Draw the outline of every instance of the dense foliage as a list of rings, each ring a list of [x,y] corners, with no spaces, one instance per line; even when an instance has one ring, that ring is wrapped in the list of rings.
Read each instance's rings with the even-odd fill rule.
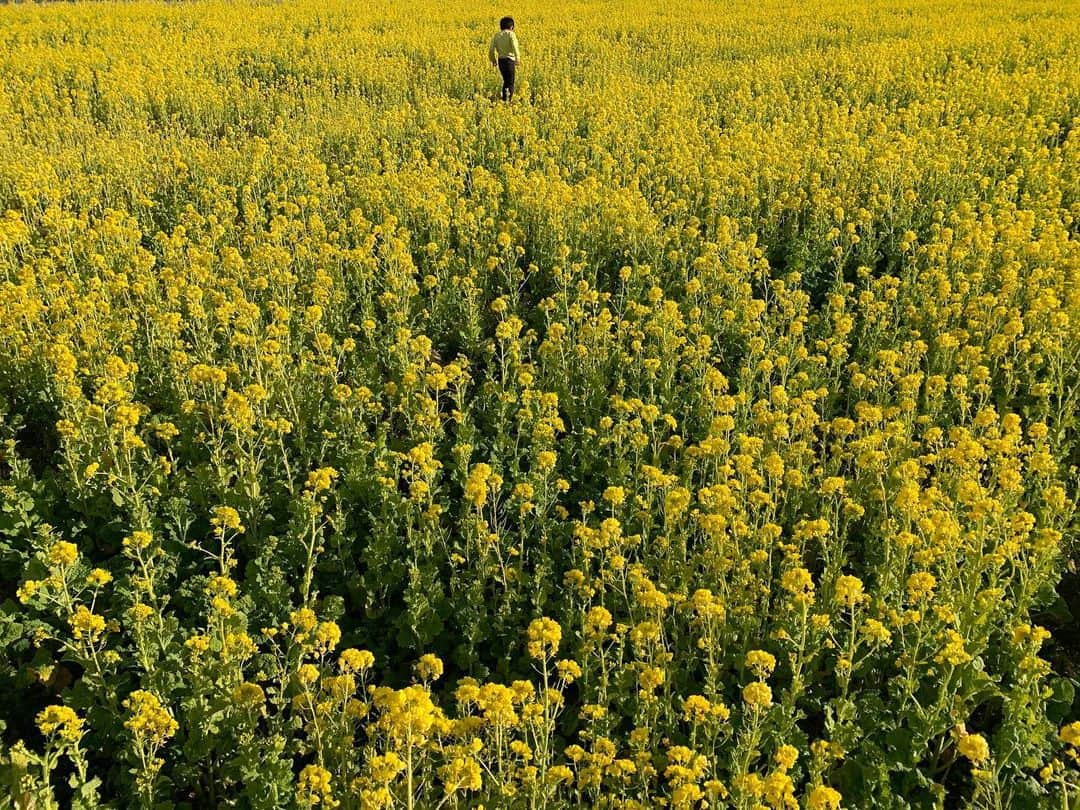
[[[843,0],[829,4],[539,0],[515,10],[523,55],[515,103],[502,105],[486,45],[504,8],[484,3],[207,2],[0,7],[0,807],[565,807],[589,804],[615,808],[1068,807],[1077,804],[1080,752],[1070,554],[1075,550],[1080,372],[1080,8],[1076,1]]]

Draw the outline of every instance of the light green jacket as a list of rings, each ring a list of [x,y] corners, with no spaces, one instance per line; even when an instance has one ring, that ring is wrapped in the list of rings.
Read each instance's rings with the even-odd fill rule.
[[[520,59],[519,45],[514,31],[510,30],[502,30],[494,36],[489,49],[489,57],[492,63],[496,63],[499,58],[511,58],[516,62]]]

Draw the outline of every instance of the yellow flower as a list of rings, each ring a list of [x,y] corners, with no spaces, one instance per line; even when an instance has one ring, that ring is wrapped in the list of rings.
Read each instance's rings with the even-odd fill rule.
[[[767,685],[759,681],[755,681],[744,687],[742,691],[742,696],[744,700],[749,706],[766,708],[772,705],[772,691]]]
[[[759,679],[764,679],[769,677],[775,668],[776,661],[775,657],[766,651],[758,650],[752,650],[747,655],[745,661],[745,666],[751,670]]]
[[[692,723],[699,723],[704,721],[710,716],[712,705],[708,699],[700,695],[691,695],[684,700],[683,709],[683,715],[686,720]]]
[[[223,642],[222,651],[223,657],[244,660],[251,657],[256,652],[257,648],[249,635],[245,632],[230,632],[226,634]]]
[[[972,660],[972,656],[966,651],[964,640],[962,636],[954,630],[949,629],[945,633],[946,643],[941,652],[935,658],[936,663],[948,663],[954,665],[960,665]]]
[[[864,590],[863,582],[857,577],[842,574],[836,581],[834,598],[836,602],[850,609],[860,604],[867,599]]]
[[[552,619],[544,617],[532,621],[527,629],[528,649],[529,655],[534,658],[539,659],[554,655],[557,651],[561,641],[562,634],[559,624]]]
[[[297,679],[301,684],[306,686],[312,684],[318,680],[320,675],[318,667],[309,663],[301,665],[297,671]]]
[[[1059,739],[1066,744],[1080,748],[1080,720],[1069,724],[1061,728],[1059,732]]]
[[[677,786],[672,792],[672,806],[676,808],[688,808],[696,806],[699,801],[704,797],[704,793],[697,785],[688,782]]]
[[[261,686],[255,683],[247,682],[243,682],[234,688],[232,695],[234,701],[237,705],[248,708],[255,708],[263,705],[265,701],[265,693]]]
[[[775,753],[774,760],[779,768],[786,771],[792,768],[798,757],[798,751],[795,747],[788,744],[784,744],[779,747]]]
[[[605,608],[601,606],[596,606],[588,610],[583,623],[583,631],[587,637],[595,638],[603,635],[611,625],[613,621],[611,613]]]
[[[890,644],[892,637],[891,632],[879,621],[875,619],[866,619],[860,627],[860,631],[867,637],[876,643],[881,644]]]
[[[537,468],[544,472],[548,472],[554,469],[556,465],[557,459],[556,453],[549,451],[542,451],[537,454]]]
[[[57,541],[51,545],[48,551],[48,560],[50,564],[66,568],[72,566],[78,558],[78,549],[75,544],[65,541]]]
[[[696,589],[690,599],[690,605],[699,619],[706,620],[722,620],[725,614],[725,608],[722,600],[715,596],[709,589]]]
[[[106,622],[103,617],[91,612],[86,606],[81,605],[76,608],[69,621],[75,639],[80,640],[84,639],[94,643],[99,639],[106,629]]]
[[[781,587],[794,597],[794,601],[798,604],[811,604],[814,599],[814,585],[810,572],[804,568],[798,567],[785,571],[781,578]]]
[[[582,671],[579,665],[575,661],[568,659],[557,661],[556,668],[559,676],[566,684],[570,684],[582,676]]]
[[[936,579],[933,574],[926,572],[917,572],[909,576],[906,583],[906,587],[909,598],[913,603],[919,601],[932,597],[936,584]]]
[[[979,734],[965,734],[959,739],[958,748],[960,753],[974,764],[978,765],[988,760],[990,756],[990,750],[987,742],[983,736]]]
[[[568,784],[573,781],[574,776],[572,771],[567,765],[556,765],[547,770],[546,779],[549,784]]]
[[[35,719],[36,724],[43,735],[50,736],[56,733],[64,740],[70,742],[78,741],[81,737],[83,732],[84,720],[77,715],[74,710],[62,705],[52,705],[39,712]]]
[[[150,606],[143,603],[136,603],[129,609],[128,614],[134,623],[138,624],[146,621],[154,614],[154,610]]]
[[[338,666],[343,673],[348,673],[353,674],[363,672],[373,666],[375,661],[375,657],[370,651],[364,650],[358,650],[354,648],[350,648],[343,651],[338,658]]]
[[[152,543],[152,535],[144,531],[135,531],[123,540],[123,545],[126,549],[130,549],[138,551],[146,549]]]
[[[225,506],[219,506],[214,508],[211,520],[211,524],[218,528],[219,530],[230,529],[243,534],[244,529],[238,512],[231,507]]]
[[[609,486],[604,491],[602,496],[604,500],[614,506],[621,505],[625,500],[626,494],[624,488],[616,486]]]
[[[315,651],[320,654],[328,653],[335,648],[340,641],[341,637],[341,630],[335,622],[329,621],[325,621],[319,623],[315,630],[313,640],[312,646]]]
[[[305,635],[315,629],[318,623],[317,617],[314,611],[309,608],[304,607],[290,613],[289,620],[292,625],[299,635]]]
[[[222,404],[222,419],[239,433],[249,433],[255,422],[255,414],[247,397],[243,394],[230,390],[226,395]]]
[[[786,769],[779,769],[769,774],[763,781],[763,797],[769,807],[782,808],[797,808],[798,806],[795,796],[795,786],[790,776],[786,773]]]
[[[382,714],[376,726],[387,732],[391,738],[398,740],[411,739],[415,741],[427,737],[437,723],[441,724],[444,718],[432,701],[430,693],[424,686],[415,685],[399,690],[394,690],[384,687],[376,688],[373,693],[373,701]]]
[[[665,679],[665,674],[663,670],[657,667],[647,666],[642,669],[638,677],[638,683],[640,688],[643,692],[650,693],[654,691],[664,683]]]
[[[208,595],[226,598],[234,598],[238,592],[238,587],[235,581],[229,577],[220,575],[216,575],[209,580],[206,587],[206,592]]]
[[[673,518],[677,517],[686,511],[691,501],[691,494],[689,490],[684,487],[677,487],[666,493],[664,501],[664,511],[666,515]]]
[[[387,752],[386,754],[373,756],[368,762],[368,769],[373,780],[384,785],[388,784],[396,778],[407,767],[405,762],[395,752]]]
[[[812,789],[809,794],[807,799],[806,810],[840,810],[842,795],[836,790],[827,786],[817,786]]]
[[[20,585],[16,591],[16,595],[21,604],[26,604],[46,585],[45,581],[37,580],[26,580]]]
[[[517,338],[524,325],[523,321],[515,315],[511,315],[496,326],[495,333],[495,337],[501,341],[511,341]]]
[[[437,680],[442,676],[444,669],[442,660],[433,654],[428,654],[422,655],[415,666],[416,672],[422,681],[433,681]]]
[[[123,725],[137,738],[155,746],[160,746],[175,734],[178,728],[178,724],[167,709],[163,706],[157,696],[150,692],[142,690],[136,690],[123,702],[123,706],[130,711],[130,716]]]
[[[227,380],[227,376],[224,370],[202,364],[197,364],[190,369],[188,373],[188,378],[192,383],[197,384],[211,385],[216,387],[223,386]]]
[[[357,686],[355,678],[352,674],[344,674],[337,676],[329,676],[323,679],[322,685],[324,689],[338,701],[346,701],[355,693]]]
[[[310,807],[321,804],[326,807],[334,808],[340,803],[334,799],[332,789],[332,778],[330,772],[321,766],[312,764],[304,767],[299,776],[297,784],[297,800],[301,806]]]
[[[455,699],[461,706],[466,707],[476,702],[480,695],[479,683],[473,678],[469,677],[465,677],[460,680],[454,694]]]
[[[90,572],[86,578],[87,584],[96,587],[103,587],[113,580],[113,576],[107,571],[100,568],[95,568]]]
[[[323,467],[309,473],[305,487],[314,493],[322,492],[330,489],[333,483],[339,476],[338,471],[331,467]]]
[[[516,697],[512,689],[499,684],[486,684],[479,688],[476,698],[476,702],[482,713],[485,720],[497,726],[515,726],[520,719],[514,707]]]
[[[478,508],[482,507],[486,501],[488,489],[488,481],[492,474],[490,466],[483,463],[477,463],[471,470],[464,486],[465,499]]]
[[[479,791],[482,786],[482,778],[480,765],[473,757],[455,757],[448,765],[442,767],[439,772],[443,782],[446,795],[451,796],[458,791]]]

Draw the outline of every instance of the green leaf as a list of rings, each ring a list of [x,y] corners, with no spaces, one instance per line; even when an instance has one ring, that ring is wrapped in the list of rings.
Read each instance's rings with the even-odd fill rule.
[[[918,759],[914,756],[913,745],[914,735],[910,730],[904,727],[898,727],[890,731],[885,737],[886,760],[890,765],[908,767],[916,763]]]
[[[1076,696],[1075,683],[1070,679],[1058,677],[1051,680],[1050,685],[1053,692],[1047,703],[1047,717],[1056,725],[1060,725],[1073,714],[1072,710]]]

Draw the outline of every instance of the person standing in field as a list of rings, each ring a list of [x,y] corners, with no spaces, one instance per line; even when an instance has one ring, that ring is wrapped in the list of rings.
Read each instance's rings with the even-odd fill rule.
[[[503,82],[501,97],[503,101],[511,101],[513,96],[516,74],[516,67],[520,59],[520,52],[518,42],[514,31],[515,25],[513,18],[508,16],[500,19],[500,31],[494,36],[489,49],[489,57],[493,66],[498,66]]]

